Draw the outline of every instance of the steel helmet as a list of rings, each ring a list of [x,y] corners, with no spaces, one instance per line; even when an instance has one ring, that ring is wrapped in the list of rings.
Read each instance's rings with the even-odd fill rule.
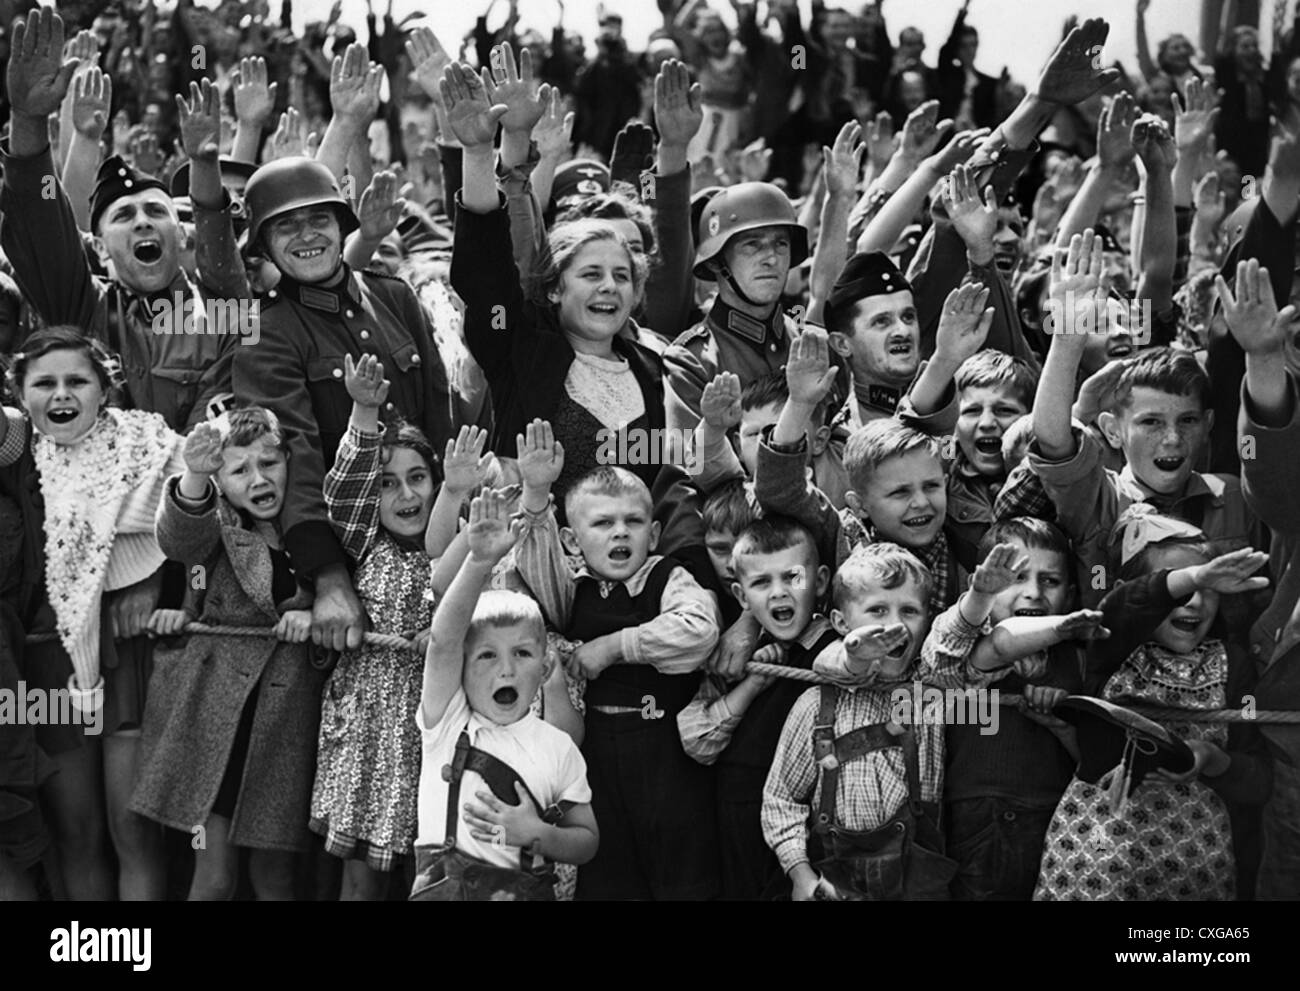
[[[322,163],[305,157],[295,156],[279,159],[259,167],[248,181],[244,194],[249,219],[248,244],[256,244],[263,225],[271,219],[299,208],[327,204],[336,206],[342,237],[359,228],[359,221],[330,170]]]
[[[791,201],[779,187],[765,182],[747,182],[725,188],[709,201],[700,216],[694,274],[699,279],[713,281],[716,276],[706,263],[720,255],[729,239],[739,233],[771,226],[789,227],[791,240],[791,268],[798,265],[808,257],[807,231],[798,221]]]

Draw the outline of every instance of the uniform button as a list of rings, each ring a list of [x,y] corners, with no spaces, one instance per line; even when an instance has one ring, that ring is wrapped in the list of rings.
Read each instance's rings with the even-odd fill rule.
[[[969,515],[969,510],[964,509],[960,510],[958,515],[961,520],[967,519]]]
[[[769,347],[772,352],[776,352],[777,350],[777,346],[775,343],[771,343]]]
[[[414,354],[411,359],[413,365],[417,366],[421,364],[421,356],[418,354]]]
[[[334,378],[338,379],[343,377],[343,372],[340,368],[336,368],[331,372]]]
[[[359,335],[362,340],[367,340],[370,338],[370,334],[368,330],[363,330],[360,331]]]
[[[268,297],[273,299],[277,297],[278,293],[274,288],[268,292]]]
[[[352,318],[355,316],[355,312],[351,309],[345,310],[345,316],[348,318]]]
[[[1016,813],[1013,811],[1008,811],[1003,814],[1004,820],[1008,822],[1013,822],[1016,818]]]
[[[386,403],[386,409],[390,410],[394,409],[394,403],[390,401]]]

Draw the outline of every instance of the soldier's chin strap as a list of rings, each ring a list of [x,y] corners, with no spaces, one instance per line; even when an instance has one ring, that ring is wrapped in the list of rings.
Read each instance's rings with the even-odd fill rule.
[[[750,306],[759,307],[766,305],[751,298],[743,291],[725,263],[719,262],[719,275],[724,279],[741,301]],[[770,306],[774,312],[779,303],[779,299]]]

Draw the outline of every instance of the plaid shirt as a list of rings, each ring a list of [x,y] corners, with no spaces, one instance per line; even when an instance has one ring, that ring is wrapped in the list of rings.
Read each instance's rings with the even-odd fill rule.
[[[381,433],[364,433],[349,424],[347,432],[341,442],[333,466],[324,479],[324,495],[331,523],[346,553],[356,562],[362,561],[372,546],[379,529],[379,507],[381,480],[380,459]]]
[[[813,752],[812,734],[820,703],[820,686],[801,694],[787,718],[765,787],[761,815],[764,837],[787,873],[797,864],[807,861],[808,821],[821,800],[821,777]],[[909,797],[902,751],[896,747],[876,751],[841,765],[837,789],[835,819],[844,829],[861,831],[880,827],[896,814]],[[962,686],[964,661],[980,630],[965,623],[927,636],[913,680],[941,688]],[[875,689],[837,688],[834,727],[836,738],[861,727],[890,721],[895,708],[895,688]],[[944,760],[944,725],[937,723],[913,725],[918,744],[922,801],[939,802],[942,793]],[[819,671],[825,657],[835,651],[843,658],[843,641],[829,646],[814,664]]]
[[[1031,517],[1053,522],[1057,519],[1055,507],[1041,480],[1026,460],[1011,471],[994,501],[993,517],[996,522],[1015,517]]]

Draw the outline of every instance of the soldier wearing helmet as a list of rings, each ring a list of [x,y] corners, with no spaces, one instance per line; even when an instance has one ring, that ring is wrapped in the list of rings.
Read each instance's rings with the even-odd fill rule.
[[[352,405],[344,384],[344,356],[376,355],[391,383],[383,419],[402,418],[422,429],[438,452],[452,434],[453,411],[445,370],[427,317],[412,289],[403,281],[371,272],[354,271],[343,259],[344,239],[360,225],[328,167],[306,157],[289,157],[261,166],[245,189],[249,248],[272,261],[282,278],[262,299],[260,345],[236,350],[233,388],[240,401],[274,408],[291,437],[288,488],[283,516],[284,545],[297,572],[316,581],[313,630],[319,644],[336,649],[359,647],[365,618],[348,576],[345,554],[330,524],[322,493],[323,479],[346,432]]]
[[[808,257],[807,231],[799,224],[789,199],[777,186],[762,182],[746,182],[723,189],[712,198],[700,213],[695,278],[718,283],[718,295],[702,322],[679,336],[663,356],[668,376],[668,426],[690,430],[698,422],[700,398],[705,385],[722,371],[736,373],[744,384],[777,371],[785,364],[791,337],[799,332],[796,322],[781,311],[780,302],[788,271]]]

